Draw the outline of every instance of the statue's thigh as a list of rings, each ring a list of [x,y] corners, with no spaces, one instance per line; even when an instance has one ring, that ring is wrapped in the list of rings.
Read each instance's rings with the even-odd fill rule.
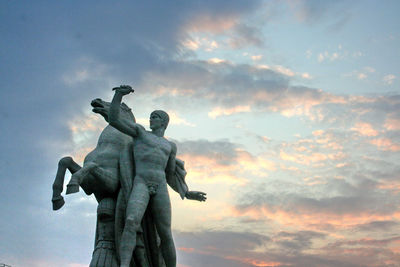
[[[166,185],[160,185],[156,194],[151,198],[150,203],[150,204],[152,215],[155,220],[156,226],[159,231],[162,227],[165,230],[170,230],[171,224],[171,207],[170,200],[168,192]]]
[[[149,196],[148,189],[145,183],[135,181],[128,201],[127,208],[126,216],[141,220],[149,202]]]

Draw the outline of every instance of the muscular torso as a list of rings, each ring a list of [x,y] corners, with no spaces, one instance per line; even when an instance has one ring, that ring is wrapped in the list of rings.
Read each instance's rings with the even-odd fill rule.
[[[172,148],[171,143],[164,138],[156,136],[150,132],[142,131],[138,137],[135,137],[134,148],[134,154],[136,170],[136,176],[141,177],[147,182],[154,182],[159,184],[166,183],[166,173],[165,173],[169,158],[171,154]]]

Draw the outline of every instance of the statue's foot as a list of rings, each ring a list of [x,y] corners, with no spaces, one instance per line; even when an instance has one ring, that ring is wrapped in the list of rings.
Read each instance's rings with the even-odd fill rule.
[[[65,202],[62,196],[52,197],[53,210],[57,210],[61,208],[65,203]]]
[[[66,194],[70,194],[79,192],[79,184],[72,183],[70,182],[67,186]]]

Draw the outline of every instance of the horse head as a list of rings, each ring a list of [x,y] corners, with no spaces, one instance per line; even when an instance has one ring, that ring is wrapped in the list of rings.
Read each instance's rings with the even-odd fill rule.
[[[97,99],[92,100],[91,105],[93,107],[92,111],[99,114],[103,116],[108,123],[108,118],[111,104],[110,102],[104,101],[99,98],[95,98]],[[125,103],[121,103],[120,106],[120,113],[121,119],[134,120],[132,121],[136,122],[135,118],[131,110]]]

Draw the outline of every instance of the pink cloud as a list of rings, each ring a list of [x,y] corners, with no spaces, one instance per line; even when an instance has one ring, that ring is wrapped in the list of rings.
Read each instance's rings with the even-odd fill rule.
[[[373,145],[374,145],[380,150],[387,151],[391,151],[395,152],[400,151],[400,145],[396,143],[394,143],[391,139],[387,138],[378,138],[370,141],[368,142],[370,143]]]
[[[356,131],[357,132],[361,135],[366,136],[376,136],[380,133],[378,131],[373,128],[371,124],[363,122],[357,122],[353,128],[351,128],[352,131]]]
[[[390,117],[386,119],[384,126],[387,130],[395,131],[399,131],[400,129],[400,119],[392,118],[391,119]]]
[[[244,106],[236,106],[231,108],[217,107],[216,107],[208,113],[208,116],[214,119],[217,117],[224,115],[230,115],[238,113],[248,112],[252,111],[251,110],[250,106],[246,105]]]

